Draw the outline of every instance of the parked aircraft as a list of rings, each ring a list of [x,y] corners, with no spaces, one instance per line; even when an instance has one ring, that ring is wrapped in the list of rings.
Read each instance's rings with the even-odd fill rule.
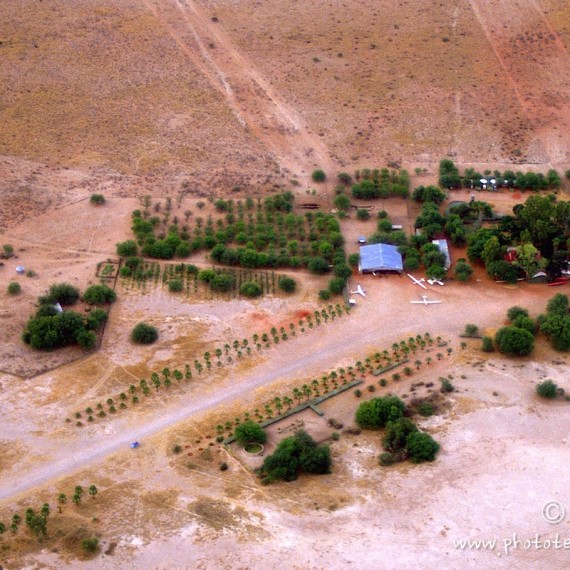
[[[410,303],[415,304],[421,304],[426,305],[443,303],[442,302],[441,300],[430,300],[426,295],[422,295],[419,300],[415,300],[410,302]]]
[[[414,284],[418,285],[424,289],[428,290],[424,283],[425,281],[423,278],[419,279],[419,280],[409,274],[406,275],[412,280]]]
[[[352,294],[359,294],[363,296],[364,297],[366,296],[366,292],[365,291],[361,286],[360,284],[357,284],[357,286],[356,290],[349,292]]]

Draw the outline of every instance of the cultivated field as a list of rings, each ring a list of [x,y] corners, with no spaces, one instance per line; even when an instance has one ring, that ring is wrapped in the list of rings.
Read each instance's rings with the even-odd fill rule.
[[[98,271],[116,258],[115,243],[131,238],[131,211],[141,207],[143,196],[173,201],[173,215],[218,216],[209,197],[258,198],[274,190],[293,190],[297,204],[309,201],[330,212],[337,171],[396,164],[410,170],[413,186],[435,183],[437,163],[447,155],[462,167],[535,170],[570,169],[569,11],[564,0],[445,0],[332,2],[164,0],[105,0],[49,1],[13,0],[0,5],[0,244],[12,244],[15,254],[0,269],[0,520],[8,525],[13,513],[51,503],[49,535],[40,545],[25,528],[0,534],[0,565],[4,568],[345,568],[418,568],[503,568],[564,567],[568,550],[503,549],[503,538],[570,537],[568,520],[552,527],[540,513],[549,500],[570,508],[566,401],[538,401],[534,384],[550,377],[568,392],[569,357],[540,342],[531,358],[511,359],[480,352],[480,341],[459,339],[466,323],[476,323],[487,335],[503,324],[508,306],[523,305],[536,317],[554,291],[542,285],[492,283],[480,267],[469,284],[451,283],[428,291],[443,304],[424,307],[410,304],[422,291],[405,277],[352,277],[368,291],[350,312],[301,332],[299,322],[328,306],[316,297],[329,280],[299,269],[282,271],[299,281],[293,296],[276,291],[271,272],[257,277],[271,293],[254,302],[234,295],[213,295],[189,280],[183,293],[171,294],[159,279],[140,285],[126,279],[111,281],[118,294],[98,350],[86,354],[77,347],[38,353],[21,342],[21,331],[50,284],[65,281],[83,289],[99,282]],[[256,461],[217,441],[218,427],[254,411],[331,371],[351,366],[400,341],[428,332],[448,345],[427,347],[411,375],[380,385],[377,377],[364,373],[361,399],[393,392],[408,401],[434,396],[439,413],[418,423],[442,444],[435,463],[378,467],[379,433],[349,434],[358,400],[352,389],[321,403],[322,417],[308,409],[270,428],[269,453],[290,424],[299,420],[319,440],[332,444],[333,473],[264,487],[250,470]],[[249,351],[230,348],[219,365],[156,390],[147,397],[128,388],[166,368],[179,370],[237,339],[250,339]],[[391,198],[374,203],[409,234],[419,207],[402,198]],[[348,254],[357,251],[356,236],[373,232],[375,221],[359,222],[353,216],[340,222]],[[132,345],[128,332],[142,319],[159,328],[160,340],[149,348]],[[57,509],[57,494],[96,484],[98,496]],[[528,196],[503,191],[482,196],[505,214]],[[250,340],[274,327],[289,332],[287,340],[257,349]],[[496,550],[455,548],[454,540],[497,538]],[[81,538],[99,536],[102,552],[92,559],[81,550]],[[439,378],[451,376],[457,391],[439,395]],[[326,184],[313,184],[309,174],[319,166],[330,176]],[[88,423],[86,408],[100,404],[108,411]],[[212,266],[204,251],[187,259],[201,268]],[[107,202],[98,208],[88,201],[92,193],[103,193]],[[5,292],[13,280],[23,288],[17,297]],[[126,406],[110,414],[108,399]],[[470,192],[458,191],[452,198],[469,200]],[[34,275],[16,275],[20,263]],[[335,431],[330,418],[344,425]]]

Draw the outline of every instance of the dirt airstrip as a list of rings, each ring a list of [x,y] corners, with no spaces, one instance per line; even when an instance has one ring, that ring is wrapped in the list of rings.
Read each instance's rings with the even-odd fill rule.
[[[542,507],[553,500],[570,509],[567,401],[538,401],[534,384],[550,377],[568,392],[569,360],[540,341],[532,357],[514,360],[481,353],[478,339],[461,348],[459,335],[469,321],[489,335],[504,322],[506,308],[518,304],[539,315],[554,290],[545,286],[492,284],[479,267],[469,285],[450,282],[427,293],[443,303],[426,307],[409,304],[423,292],[405,277],[353,277],[368,291],[349,314],[192,379],[88,424],[84,410],[117,395],[156,370],[180,368],[219,346],[295,322],[321,307],[315,294],[327,281],[296,270],[299,290],[290,298],[278,293],[254,302],[168,292],[160,282],[141,288],[117,279],[118,302],[113,306],[100,348],[87,356],[74,347],[47,354],[30,351],[19,336],[39,297],[51,283],[65,281],[84,289],[97,281],[97,266],[115,258],[115,243],[130,237],[130,214],[147,194],[157,201],[171,198],[177,216],[205,201],[201,216],[216,215],[208,197],[242,199],[286,188],[330,211],[337,171],[400,165],[412,172],[412,185],[435,183],[438,160],[449,155],[462,167],[543,171],[570,168],[569,15],[565,0],[446,0],[329,2],[168,0],[90,0],[37,2],[18,0],[0,3],[0,244],[12,244],[16,253],[0,269],[0,521],[8,525],[12,514],[50,502],[49,536],[40,546],[25,528],[0,535],[0,566],[8,568],[339,568],[563,568],[568,560],[568,549],[524,547],[525,538],[570,539],[570,523],[547,524]],[[332,474],[262,487],[241,451],[219,445],[216,427],[254,410],[335,368],[352,366],[399,341],[426,332],[449,343],[421,354],[421,365],[399,379],[365,376],[361,399],[392,392],[407,400],[436,397],[437,414],[417,421],[442,444],[435,463],[379,468],[380,433],[349,434],[358,400],[352,390],[321,404],[322,418],[310,410],[270,429],[269,453],[287,426],[297,420],[333,449]],[[417,207],[399,198],[373,204],[410,232]],[[127,334],[140,319],[157,325],[161,339],[151,347],[134,347]],[[342,221],[348,254],[356,250],[356,236],[371,233],[375,222]],[[96,483],[98,494],[57,510],[57,494]],[[504,214],[527,196],[501,192],[481,195]],[[92,560],[81,551],[81,538],[99,536],[102,550]],[[464,539],[496,539],[495,548],[461,546]],[[439,377],[450,378],[457,390],[445,396],[438,393]],[[311,183],[310,172],[323,167],[330,177],[322,186]],[[107,202],[99,208],[89,203],[91,193],[104,193]],[[10,297],[5,291],[10,281],[20,282],[23,293]],[[509,552],[504,543],[515,536],[524,543]],[[210,260],[200,254],[189,261],[205,268]],[[452,198],[469,200],[469,192],[457,192]],[[128,449],[133,439],[142,441],[139,450]],[[16,275],[17,264],[34,273]],[[337,430],[327,423],[331,418],[344,425]]]

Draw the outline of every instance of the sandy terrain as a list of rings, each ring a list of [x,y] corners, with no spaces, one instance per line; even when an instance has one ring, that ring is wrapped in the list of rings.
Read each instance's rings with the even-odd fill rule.
[[[48,539],[40,546],[25,529],[0,536],[0,565],[4,568],[346,568],[440,568],[563,568],[568,550],[525,548],[506,553],[502,541],[513,536],[570,539],[568,517],[557,525],[546,524],[541,509],[550,500],[570,508],[566,401],[546,403],[535,397],[534,384],[549,377],[568,391],[568,356],[554,353],[541,340],[532,358],[513,360],[482,354],[477,340],[461,351],[459,335],[469,321],[490,335],[503,322],[506,308],[519,303],[538,315],[554,291],[545,286],[491,284],[479,267],[471,284],[451,283],[428,291],[443,304],[421,308],[408,303],[422,292],[405,277],[355,277],[368,291],[349,315],[184,383],[79,428],[73,414],[119,393],[157,369],[181,367],[218,346],[297,321],[317,308],[316,293],[327,281],[295,271],[301,287],[293,297],[272,296],[253,302],[168,294],[161,285],[136,288],[117,282],[118,302],[113,306],[100,349],[87,355],[74,348],[40,355],[24,345],[19,337],[36,299],[53,282],[66,280],[83,289],[97,281],[97,265],[115,257],[115,243],[130,236],[130,214],[146,193],[156,199],[172,198],[176,216],[211,196],[263,196],[268,190],[292,187],[301,199],[331,208],[336,171],[385,165],[426,168],[426,175],[412,177],[412,185],[434,183],[438,160],[448,155],[463,167],[541,170],[570,168],[569,13],[565,0],[415,1],[320,2],[173,0],[90,0],[38,2],[15,0],[0,4],[0,200],[0,244],[11,243],[18,254],[0,267],[0,520],[8,525],[13,512],[52,503]],[[349,366],[396,342],[427,331],[448,341],[453,353],[438,360],[436,348],[413,375],[381,387],[377,378],[365,377],[363,398],[390,392],[409,400],[435,394],[424,384],[449,375],[458,390],[438,401],[438,414],[418,422],[443,445],[436,463],[379,468],[380,437],[378,433],[343,434],[333,446],[333,474],[263,487],[249,469],[254,463],[233,447],[226,449],[216,442],[216,426],[255,409],[334,368]],[[351,390],[322,404],[323,418],[307,410],[298,416],[319,440],[329,439],[331,417],[350,428],[357,399]],[[375,203],[409,232],[418,207],[398,198]],[[127,333],[142,318],[158,326],[162,336],[154,347],[133,347]],[[56,495],[95,483],[100,492],[56,513]],[[342,221],[348,252],[356,251],[356,236],[370,233],[375,222]],[[502,192],[482,195],[504,214],[527,196]],[[80,540],[90,535],[101,538],[101,554],[90,560],[80,550]],[[497,538],[495,549],[455,548],[454,540]],[[324,167],[330,179],[312,193],[311,170]],[[282,435],[279,424],[269,430],[268,454]],[[7,296],[7,283],[16,280],[23,286],[20,296]],[[105,206],[90,205],[90,194],[104,193]],[[32,277],[15,275],[18,263],[37,273]],[[134,439],[142,441],[140,450],[127,449]],[[208,260],[201,254],[192,260],[202,267]],[[214,212],[208,202],[201,216]],[[452,199],[469,199],[463,190]]]

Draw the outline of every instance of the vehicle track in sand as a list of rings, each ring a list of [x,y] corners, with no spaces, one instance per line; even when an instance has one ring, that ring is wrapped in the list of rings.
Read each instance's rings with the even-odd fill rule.
[[[570,158],[570,102],[564,97],[562,83],[570,74],[570,60],[566,47],[537,1],[503,0],[469,0],[470,5],[504,73],[504,79],[512,87],[524,115],[532,126],[536,137],[550,166],[567,163]]]
[[[246,129],[273,151],[279,163],[292,174],[303,174],[307,177],[316,166],[329,170],[334,168],[327,148],[318,136],[310,131],[302,116],[278,94],[269,81],[234,45],[224,30],[222,23],[212,21],[193,0],[143,0],[144,5],[151,11],[159,24],[165,28],[189,59],[224,97],[239,122]]]

